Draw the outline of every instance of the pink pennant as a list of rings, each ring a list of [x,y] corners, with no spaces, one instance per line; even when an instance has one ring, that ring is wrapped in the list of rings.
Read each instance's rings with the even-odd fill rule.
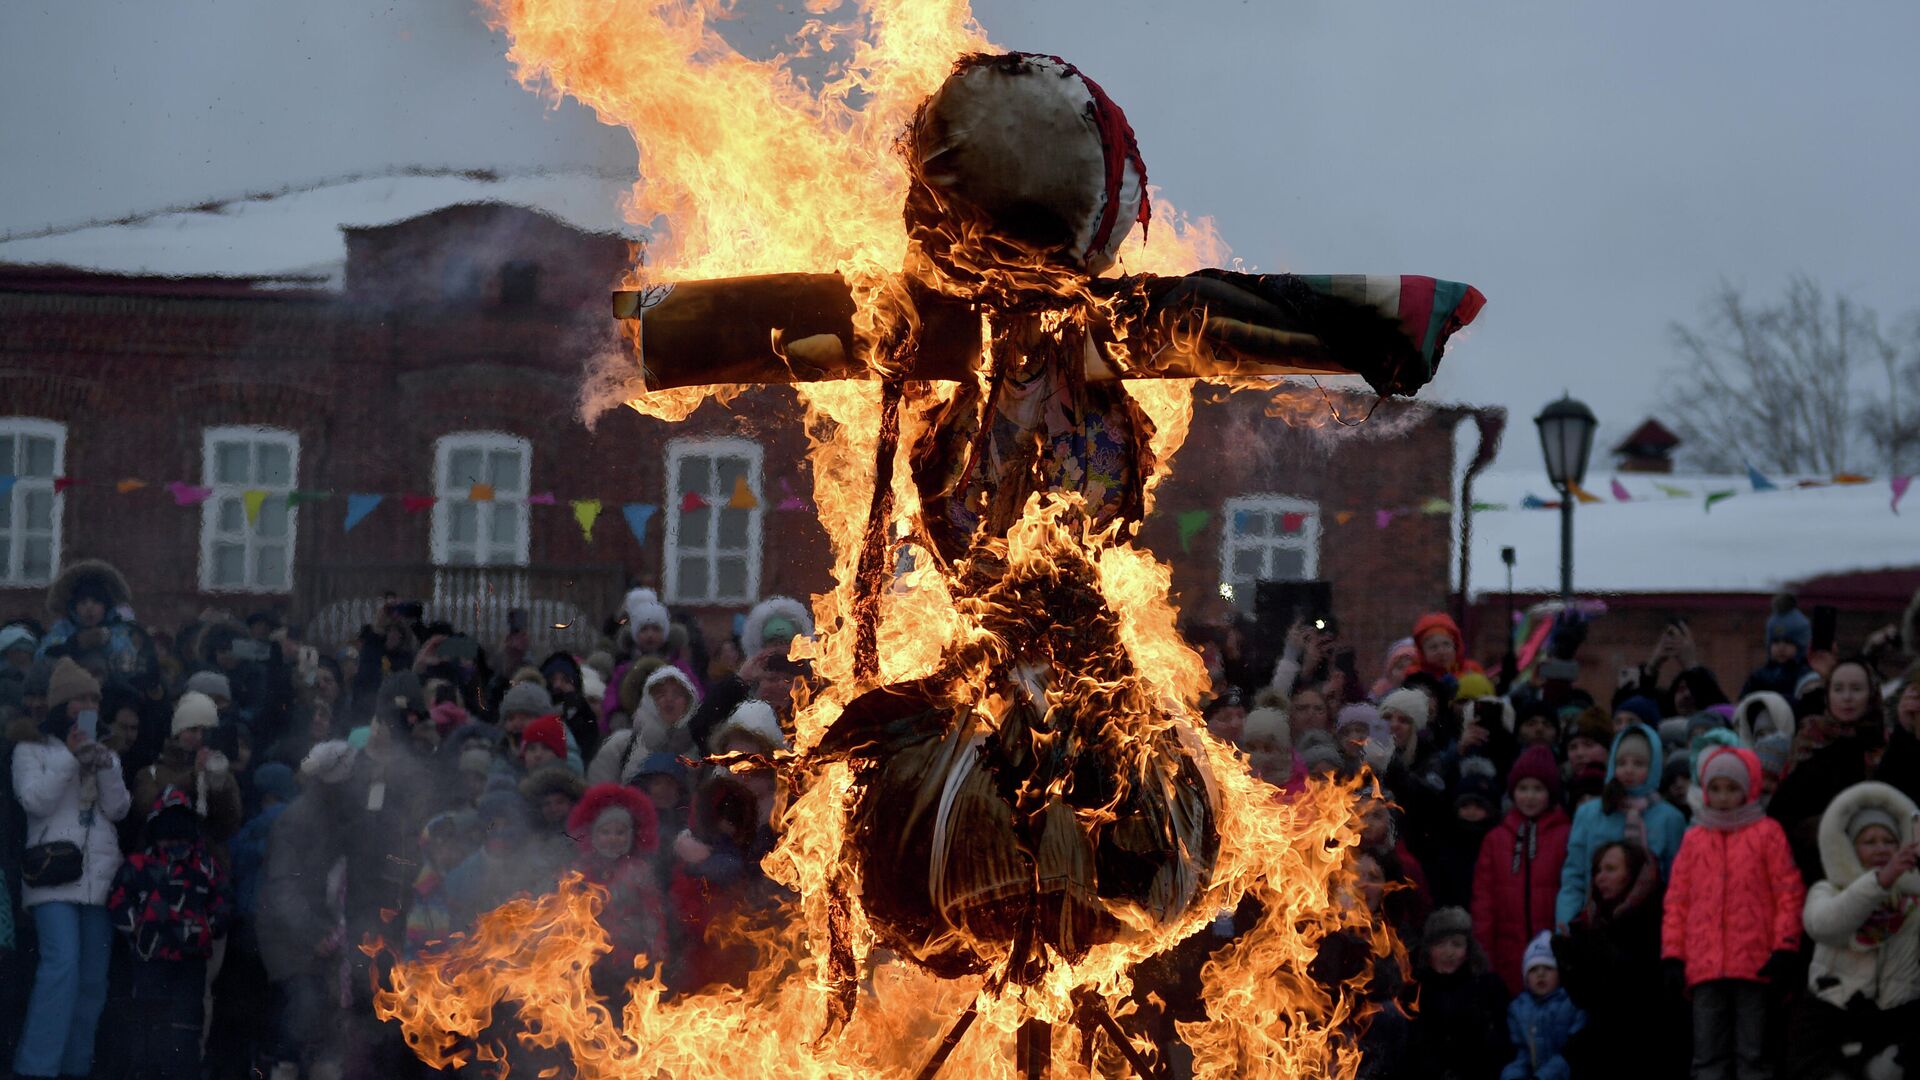
[[[1388,509],[1376,510],[1375,519],[1376,528],[1387,528],[1395,516],[1395,511]]]
[[[706,500],[696,492],[689,491],[684,494],[680,504],[680,509],[683,513],[691,512],[708,506]]]
[[[53,485],[53,490],[56,495],[63,493],[73,487],[80,485],[83,482],[68,475],[54,478]]]
[[[189,484],[183,481],[174,481],[167,484],[166,488],[179,506],[191,506],[203,503],[214,493],[211,488]]]
[[[805,500],[795,496],[790,496],[781,500],[777,505],[776,509],[780,511],[799,511],[803,512],[809,510],[809,506]]]
[[[1897,515],[1899,504],[1905,495],[1913,479],[1913,475],[1898,475],[1892,477],[1890,481],[1892,491],[1891,508]]]
[[[552,506],[557,504],[556,496],[551,492],[543,492],[529,495],[526,501],[531,505],[539,505]]]
[[[416,514],[432,507],[437,501],[437,497],[408,493],[401,496],[401,503],[403,508],[407,513]]]
[[[1611,492],[1613,496],[1617,501],[1624,502],[1633,501],[1630,493],[1617,477],[1611,480]]]

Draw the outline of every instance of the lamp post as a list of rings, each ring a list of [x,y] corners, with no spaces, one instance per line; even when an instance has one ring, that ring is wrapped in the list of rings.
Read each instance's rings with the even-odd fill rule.
[[[1535,419],[1540,435],[1543,453],[1549,478],[1561,495],[1561,594],[1563,603],[1570,603],[1573,596],[1572,572],[1573,508],[1576,498],[1575,491],[1584,480],[1597,422],[1591,410],[1584,404],[1567,395],[1545,407]]]

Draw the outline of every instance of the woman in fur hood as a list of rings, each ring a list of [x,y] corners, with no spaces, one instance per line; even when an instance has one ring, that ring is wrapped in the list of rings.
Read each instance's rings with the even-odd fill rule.
[[[586,771],[589,784],[630,783],[648,754],[667,751],[679,755],[696,755],[701,752],[694,741],[689,723],[701,701],[701,694],[688,675],[671,664],[657,668],[645,681],[632,727],[611,733]]]

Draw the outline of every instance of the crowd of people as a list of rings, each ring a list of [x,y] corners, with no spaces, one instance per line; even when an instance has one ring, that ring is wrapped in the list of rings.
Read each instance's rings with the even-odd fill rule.
[[[606,621],[601,648],[540,656],[520,619],[487,644],[391,595],[351,642],[310,642],[271,615],[210,612],[168,633],[136,621],[129,585],[111,565],[82,561],[53,583],[45,614],[0,625],[0,717],[8,756],[0,852],[0,1034],[16,1077],[187,1078],[425,1075],[394,1029],[373,1019],[372,994],[393,957],[422,956],[512,898],[549,892],[571,870],[607,893],[599,918],[611,948],[592,969],[593,990],[615,1006],[635,972],[651,972],[675,995],[744,980],[755,954],[715,927],[777,915],[790,899],[759,867],[776,842],[777,775],[756,764],[787,748],[808,672],[788,646],[813,631],[806,606],[784,597],[762,601],[717,641],[637,587]],[[1920,808],[1920,669],[1914,632],[1878,634],[1855,655],[1813,648],[1810,620],[1786,601],[1756,630],[1752,673],[1716,673],[1700,665],[1686,624],[1671,623],[1642,667],[1600,700],[1542,665],[1488,675],[1447,615],[1421,617],[1368,681],[1328,619],[1300,623],[1269,653],[1250,626],[1190,631],[1215,680],[1205,722],[1286,800],[1318,784],[1345,784],[1360,802],[1355,895],[1406,944],[1404,960],[1329,936],[1311,975],[1364,985],[1368,1007],[1346,1027],[1366,1077],[1889,1077],[1920,1070]],[[1191,1018],[1198,968],[1245,920],[1228,911],[1140,985],[1159,987],[1168,1019]],[[1556,624],[1548,653],[1570,660],[1583,630],[1572,611]],[[1179,1039],[1171,1022],[1152,1035],[1177,1068]]]

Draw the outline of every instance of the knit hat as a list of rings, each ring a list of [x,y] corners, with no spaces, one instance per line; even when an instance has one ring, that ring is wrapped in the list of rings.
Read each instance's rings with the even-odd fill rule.
[[[1371,734],[1381,723],[1377,708],[1365,703],[1355,703],[1342,707],[1338,712],[1332,729],[1337,733],[1344,728],[1351,726],[1366,727]]]
[[[1558,965],[1551,944],[1551,931],[1543,930],[1530,941],[1524,950],[1522,972],[1523,976],[1535,968],[1543,966],[1557,969]]]
[[[1332,736],[1325,731],[1316,729],[1303,733],[1294,750],[1296,759],[1308,773],[1340,770],[1344,762],[1339,749]]]
[[[556,714],[548,714],[531,721],[524,730],[522,737],[523,753],[526,746],[537,745],[545,746],[558,758],[563,759],[567,758],[566,732],[561,718]]]
[[[459,754],[458,770],[463,773],[472,773],[484,776],[492,772],[495,759],[493,753],[484,746],[470,745]]]
[[[1764,773],[1778,777],[1784,774],[1791,749],[1791,740],[1786,734],[1774,733],[1760,737],[1754,744],[1754,751]]]
[[[1383,712],[1387,710],[1397,711],[1408,718],[1416,732],[1424,731],[1430,718],[1429,713],[1430,700],[1424,692],[1413,689],[1399,689],[1385,696],[1379,703],[1378,708]]]
[[[1420,940],[1420,947],[1425,948],[1451,937],[1470,937],[1472,930],[1472,919],[1467,909],[1455,906],[1437,908],[1426,918]]]
[[[1507,787],[1509,795],[1521,780],[1528,779],[1538,780],[1545,785],[1552,799],[1558,801],[1561,794],[1561,780],[1559,766],[1552,752],[1543,746],[1533,746],[1522,752],[1515,760],[1508,774]]]
[[[1614,710],[1616,715],[1623,712],[1634,716],[1637,720],[1651,728],[1658,728],[1662,720],[1658,704],[1651,699],[1641,695],[1634,695],[1618,703]]]
[[[25,625],[13,624],[0,629],[0,655],[17,648],[32,652],[36,650],[38,643],[31,629]]]
[[[376,718],[391,722],[407,717],[427,714],[425,692],[419,678],[411,671],[401,671],[387,676],[381,683],[376,701]]]
[[[653,776],[665,776],[673,779],[682,785],[683,790],[688,786],[690,779],[689,771],[676,754],[669,751],[657,751],[647,755],[640,763],[631,779],[636,782],[641,781]]]
[[[61,709],[69,702],[80,697],[101,695],[100,682],[70,657],[62,657],[52,668],[46,691],[46,706],[50,713]]]
[[[284,802],[291,802],[298,794],[299,788],[293,770],[281,762],[268,762],[253,770],[250,780],[255,791],[261,798],[272,797]]]
[[[470,721],[471,717],[465,708],[454,702],[441,702],[430,709],[429,714],[438,733],[443,736]]]
[[[1458,688],[1455,700],[1474,700],[1496,696],[1496,689],[1493,683],[1485,674],[1477,672],[1468,672],[1459,676],[1457,682]]]
[[[1484,757],[1472,756],[1462,759],[1460,765],[1460,775],[1453,788],[1454,802],[1456,806],[1472,801],[1478,801],[1491,812],[1498,811],[1500,804],[1496,775],[1492,763]]]
[[[188,691],[180,697],[173,711],[170,734],[176,736],[187,730],[198,728],[216,728],[219,722],[217,706],[210,696],[200,692]]]
[[[1586,738],[1604,747],[1610,745],[1613,737],[1611,716],[1596,706],[1585,708],[1577,714],[1569,738],[1569,742],[1574,738]]]
[[[301,763],[301,774],[325,784],[337,784],[345,781],[351,776],[356,750],[344,740],[332,740],[315,744]]]
[[[740,703],[723,723],[717,726],[708,739],[708,746],[713,753],[721,752],[729,737],[737,734],[758,741],[769,751],[788,749],[788,742],[779,725],[778,717],[771,705],[758,699],[748,699]]]
[[[814,628],[812,618],[805,605],[790,597],[776,596],[762,601],[751,609],[744,622],[741,633],[741,644],[744,655],[751,658],[770,646],[779,646],[782,656],[788,651],[786,646],[795,637],[811,638]]]
[[[667,607],[660,603],[654,590],[646,588],[635,588],[628,593],[623,602],[623,609],[631,632],[643,626],[655,626],[664,636],[670,628],[670,619]]]
[[[1846,834],[1850,842],[1856,841],[1863,830],[1873,826],[1885,827],[1898,843],[1901,838],[1900,827],[1893,814],[1882,806],[1869,804],[1863,806],[1848,819],[1846,827]]]
[[[545,715],[553,710],[552,697],[544,686],[536,682],[523,682],[513,686],[502,697],[499,708],[501,718],[513,714]]]
[[[1670,750],[1684,747],[1688,740],[1690,721],[1688,717],[1671,717],[1663,720],[1656,726],[1664,746]]]
[[[1807,616],[1798,610],[1796,598],[1787,593],[1775,597],[1772,603],[1773,614],[1766,620],[1764,645],[1770,646],[1774,641],[1785,640],[1792,642],[1797,648],[1800,656],[1804,658],[1811,645],[1812,626]]]
[[[229,701],[233,698],[230,681],[226,675],[217,671],[203,670],[189,675],[185,685],[185,690],[213,698],[225,699]]]
[[[1277,708],[1266,707],[1254,709],[1246,715],[1242,729],[1241,742],[1242,746],[1268,745],[1281,750],[1291,749],[1292,742],[1287,712]]]
[[[1722,778],[1734,781],[1745,795],[1753,796],[1755,775],[1759,770],[1758,762],[1749,751],[1733,747],[1714,747],[1706,752],[1700,767],[1700,782],[1703,790],[1712,779]]]
[[[536,805],[549,794],[560,794],[577,803],[587,790],[586,780],[563,764],[553,764],[535,770],[520,782],[519,789],[523,798]]]

